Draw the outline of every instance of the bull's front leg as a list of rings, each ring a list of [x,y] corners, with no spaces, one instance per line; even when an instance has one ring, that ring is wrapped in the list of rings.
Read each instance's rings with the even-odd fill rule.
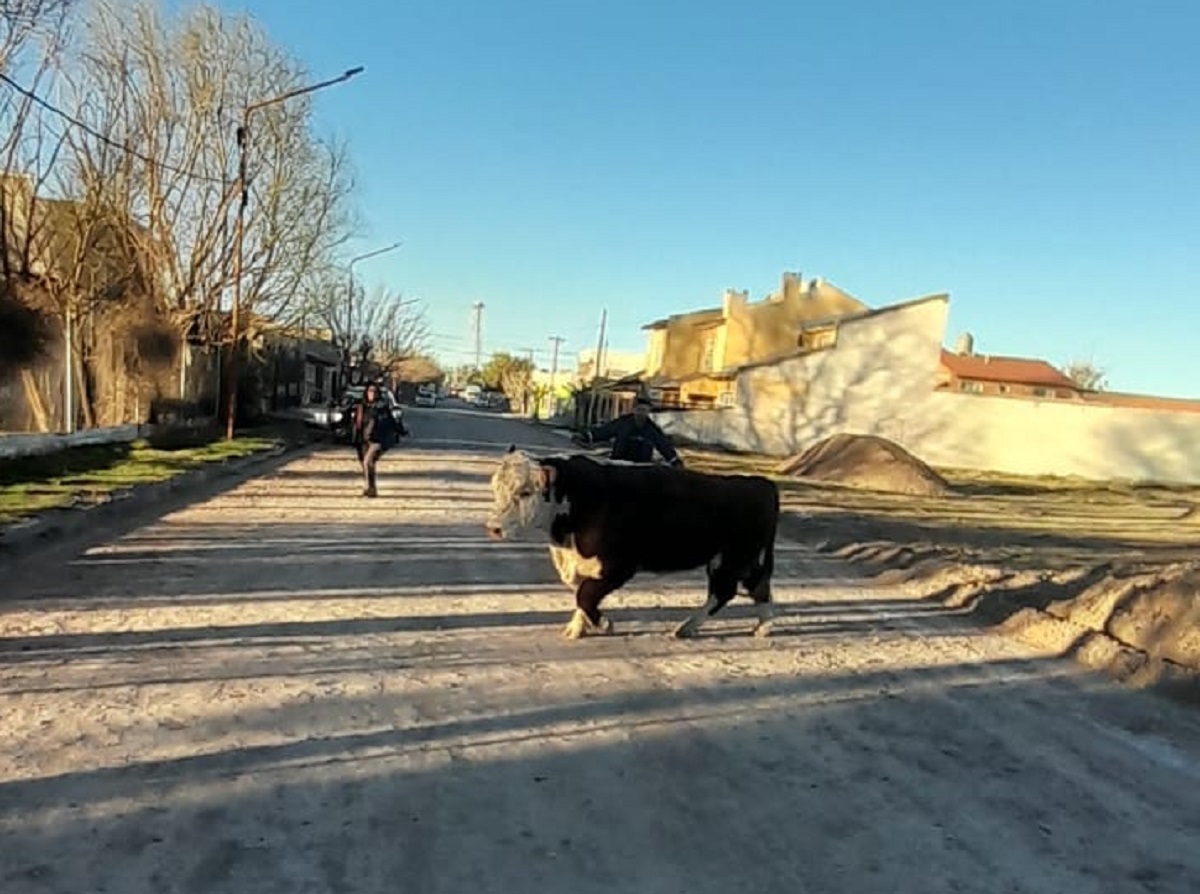
[[[580,638],[586,633],[610,634],[613,629],[612,621],[600,613],[600,604],[605,597],[628,581],[633,573],[620,572],[612,573],[607,568],[600,577],[585,579],[580,585],[576,593],[576,609],[562,634],[568,639],[573,640]]]
[[[707,566],[708,592],[705,605],[690,615],[674,629],[673,636],[677,638],[689,638],[695,636],[706,621],[718,612],[733,599],[736,593],[737,579],[736,574],[722,564],[722,558],[719,554]]]

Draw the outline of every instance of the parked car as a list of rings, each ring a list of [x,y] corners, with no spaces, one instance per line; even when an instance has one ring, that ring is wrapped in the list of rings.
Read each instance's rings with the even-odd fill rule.
[[[415,406],[434,408],[437,403],[437,392],[435,388],[431,387],[418,387],[414,401]]]
[[[353,416],[352,407],[363,398],[364,386],[348,386],[337,405],[330,412],[329,417],[330,429],[336,441],[346,443],[351,442],[351,429]],[[407,428],[404,419],[403,409],[390,389],[383,387],[379,389],[381,397],[386,401],[399,428],[403,433]]]

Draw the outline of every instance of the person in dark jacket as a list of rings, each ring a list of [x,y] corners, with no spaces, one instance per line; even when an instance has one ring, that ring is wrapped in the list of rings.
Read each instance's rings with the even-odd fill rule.
[[[643,396],[638,396],[632,413],[623,415],[609,422],[585,431],[584,438],[586,443],[612,441],[613,445],[610,454],[612,459],[643,463],[650,463],[656,450],[671,466],[682,466],[682,461],[669,437],[649,416],[650,400]]]
[[[363,496],[373,498],[377,496],[376,479],[376,466],[381,455],[398,441],[399,436],[405,433],[394,418],[388,402],[381,397],[378,387],[375,383],[369,383],[364,391],[363,399],[354,405],[352,438],[364,476]]]

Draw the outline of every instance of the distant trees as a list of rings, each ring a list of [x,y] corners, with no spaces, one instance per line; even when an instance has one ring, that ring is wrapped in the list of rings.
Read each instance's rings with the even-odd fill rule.
[[[506,352],[497,352],[492,355],[481,371],[482,384],[486,388],[504,393],[512,403],[522,402],[527,398],[532,381],[533,363],[527,358],[515,356]]]

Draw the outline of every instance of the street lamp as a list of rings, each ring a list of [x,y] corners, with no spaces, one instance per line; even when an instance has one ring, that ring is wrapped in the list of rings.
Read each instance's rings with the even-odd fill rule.
[[[344,351],[345,365],[343,389],[349,386],[353,351],[352,322],[354,287],[354,276],[353,271],[354,265],[360,261],[394,250],[402,245],[402,240],[390,245],[353,257],[348,263],[348,287],[346,305],[347,310]]]
[[[235,227],[233,274],[234,295],[231,316],[231,344],[227,362],[227,394],[226,439],[230,441],[233,437],[237,400],[237,388],[236,365],[238,345],[244,224],[244,214],[248,199],[247,169],[246,156],[249,122],[252,113],[266,106],[272,105],[346,81],[364,71],[363,65],[347,70],[335,78],[297,89],[248,105],[243,109],[242,122],[235,134],[238,151],[238,169],[237,186],[240,194]]]
[[[346,335],[348,344],[351,340],[354,281],[353,269],[355,264],[363,260],[392,251],[400,247],[404,242],[398,241],[391,245],[359,255],[351,259],[348,266],[347,322]]]

